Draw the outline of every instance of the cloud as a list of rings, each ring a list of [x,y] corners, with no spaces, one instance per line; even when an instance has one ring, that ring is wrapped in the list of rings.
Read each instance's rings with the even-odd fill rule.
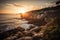
[[[17,7],[24,7],[24,6],[16,3],[12,4]]]
[[[50,2],[46,3],[47,8],[48,7],[55,6],[56,6],[56,3],[54,2]],[[48,5],[49,6],[47,6],[47,5]]]
[[[16,3],[7,3],[4,5],[8,6],[12,6],[22,8],[20,7],[25,7],[23,5]]]

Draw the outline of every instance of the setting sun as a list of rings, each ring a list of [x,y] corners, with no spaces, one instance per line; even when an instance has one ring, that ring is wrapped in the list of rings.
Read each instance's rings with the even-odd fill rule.
[[[28,11],[26,8],[22,8],[17,12],[20,13],[24,13]]]

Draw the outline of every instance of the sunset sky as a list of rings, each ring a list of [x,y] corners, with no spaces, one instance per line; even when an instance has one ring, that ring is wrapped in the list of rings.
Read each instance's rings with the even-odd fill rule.
[[[59,0],[0,0],[0,13],[20,13],[22,11],[26,12],[29,11],[33,10],[40,9],[47,7],[49,7],[55,5],[55,2]]]

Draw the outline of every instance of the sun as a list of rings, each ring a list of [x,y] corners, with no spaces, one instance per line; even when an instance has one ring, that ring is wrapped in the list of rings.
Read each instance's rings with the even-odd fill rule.
[[[25,8],[21,8],[19,11],[19,13],[23,13],[27,12],[27,9]]]
[[[25,9],[22,9],[18,12],[23,13],[27,12],[26,11]]]

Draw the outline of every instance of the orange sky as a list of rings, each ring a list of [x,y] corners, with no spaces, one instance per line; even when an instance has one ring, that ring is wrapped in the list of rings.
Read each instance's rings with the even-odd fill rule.
[[[30,0],[32,1],[27,0],[29,1],[23,0],[10,0],[12,1],[8,0],[4,1],[5,0],[1,1],[0,6],[1,6],[0,13],[20,13],[20,11],[25,11],[26,12],[32,10],[40,9],[46,7],[55,5],[54,4],[54,0],[52,1],[53,0],[48,1],[46,0],[45,1],[43,0],[38,1],[40,0],[37,1],[34,1]]]
[[[32,10],[40,9],[42,7],[40,6],[29,5],[26,5],[26,4],[22,6],[22,5],[15,4],[17,5],[11,4],[5,4],[9,6],[4,6],[3,10],[1,10],[1,13],[18,13],[22,10],[25,10],[26,12]]]

